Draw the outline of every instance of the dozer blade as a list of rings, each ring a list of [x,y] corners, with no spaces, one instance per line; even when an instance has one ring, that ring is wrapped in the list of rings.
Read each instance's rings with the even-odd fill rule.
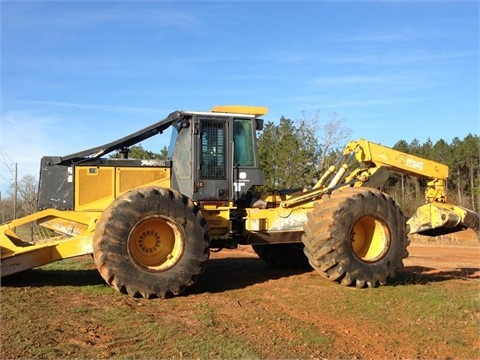
[[[437,236],[451,233],[471,228],[478,234],[480,230],[480,219],[479,214],[465,208],[449,204],[439,203],[428,203],[417,208],[415,214],[406,222],[410,227],[410,233],[412,234],[416,233],[429,236]]]

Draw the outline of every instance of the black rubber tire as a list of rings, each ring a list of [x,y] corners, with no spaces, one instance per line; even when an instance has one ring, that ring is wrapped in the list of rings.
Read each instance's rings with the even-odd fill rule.
[[[267,244],[251,245],[256,254],[264,261],[277,268],[296,269],[307,269],[311,268],[308,259],[303,251],[304,245],[300,243],[287,243],[283,244]]]
[[[199,208],[195,206],[192,200],[173,190],[155,187],[131,190],[119,197],[105,210],[97,224],[93,239],[94,259],[98,270],[107,283],[119,291],[136,297],[153,298],[157,297],[164,298],[180,294],[188,287],[194,284],[205,268],[209,255],[209,244],[208,227]],[[171,250],[169,254],[160,261],[154,255],[153,262],[149,258],[151,252],[164,255]]]
[[[341,191],[326,195],[314,204],[313,209],[308,215],[308,220],[304,225],[304,233],[302,240],[305,246],[304,252],[313,268],[326,278],[347,286],[353,285],[360,288],[365,286],[372,287],[386,284],[388,277],[394,277],[397,270],[403,268],[403,259],[408,256],[407,247],[409,243],[405,216],[400,208],[390,196],[378,190],[370,188],[351,188]],[[374,250],[372,255],[366,255],[370,239],[383,239],[370,242],[377,243],[377,247],[371,246]],[[368,235],[375,226],[379,232]],[[359,242],[364,244],[361,251],[358,248]]]

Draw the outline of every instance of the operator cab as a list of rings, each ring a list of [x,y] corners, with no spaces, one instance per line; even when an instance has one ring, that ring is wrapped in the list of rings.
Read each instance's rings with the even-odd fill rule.
[[[263,129],[263,120],[257,117],[266,114],[266,108],[238,106],[215,107],[211,112],[203,112],[185,111],[181,112],[181,120],[176,122],[173,126],[168,158],[172,161],[172,187],[196,201],[211,200],[226,202],[232,200],[237,200],[246,195],[248,190],[255,185],[263,185],[263,175],[260,167],[257,153],[256,132]]]

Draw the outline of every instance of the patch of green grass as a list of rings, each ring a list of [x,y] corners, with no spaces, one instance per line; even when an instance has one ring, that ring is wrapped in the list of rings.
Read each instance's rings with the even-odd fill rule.
[[[214,327],[219,323],[215,320],[216,312],[215,314],[215,309],[210,306],[202,303],[195,306],[195,312],[194,319],[198,320],[201,325],[208,328],[210,327]]]
[[[321,335],[318,328],[312,324],[307,323],[299,327],[298,331],[302,334],[303,344],[309,347],[318,348],[320,347],[323,348],[330,346],[332,341],[329,337]],[[298,324],[295,325],[298,326]]]
[[[172,356],[179,356],[189,358],[211,358],[234,359],[261,359],[260,353],[242,338],[233,338],[224,334],[219,334],[217,331],[212,334],[201,334],[191,335],[187,337],[181,336],[177,337]]]
[[[70,258],[58,261],[39,267],[41,269],[48,271],[67,271],[84,270],[93,268],[94,264],[92,257],[88,255],[76,257],[74,258]]]
[[[165,317],[159,312],[158,316],[154,316],[133,310],[129,307],[106,308],[102,313],[99,322],[110,329],[112,333],[116,333],[112,343],[117,344],[120,351],[112,348],[112,353],[115,357],[128,359],[139,355],[143,358],[169,358],[174,357],[197,358],[259,358],[256,350],[247,344],[242,339],[232,337],[225,333],[225,329],[217,324],[211,317],[212,313],[208,306],[200,304],[193,309],[192,323],[187,322],[183,319],[172,316]],[[145,306],[143,301],[135,305],[141,307],[146,306],[150,307],[151,301]]]

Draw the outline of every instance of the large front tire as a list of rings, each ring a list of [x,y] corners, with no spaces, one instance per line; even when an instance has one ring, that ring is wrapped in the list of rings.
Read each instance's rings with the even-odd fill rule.
[[[189,286],[193,285],[200,274],[204,271],[209,255],[209,241],[207,225],[200,211],[190,199],[173,190],[154,187],[131,190],[118,198],[105,210],[97,224],[93,239],[94,260],[101,275],[107,283],[122,293],[149,298],[159,297],[163,298],[180,294]]]
[[[313,209],[308,215],[308,220],[304,225],[304,234],[302,240],[305,245],[305,251],[310,263],[320,274],[329,279],[347,286],[354,285],[361,288],[365,286],[372,287],[385,284],[388,278],[395,276],[396,270],[403,267],[403,259],[408,256],[407,247],[409,243],[407,235],[406,219],[400,208],[390,196],[375,189],[367,188],[353,188],[323,196],[320,201],[315,203]]]

